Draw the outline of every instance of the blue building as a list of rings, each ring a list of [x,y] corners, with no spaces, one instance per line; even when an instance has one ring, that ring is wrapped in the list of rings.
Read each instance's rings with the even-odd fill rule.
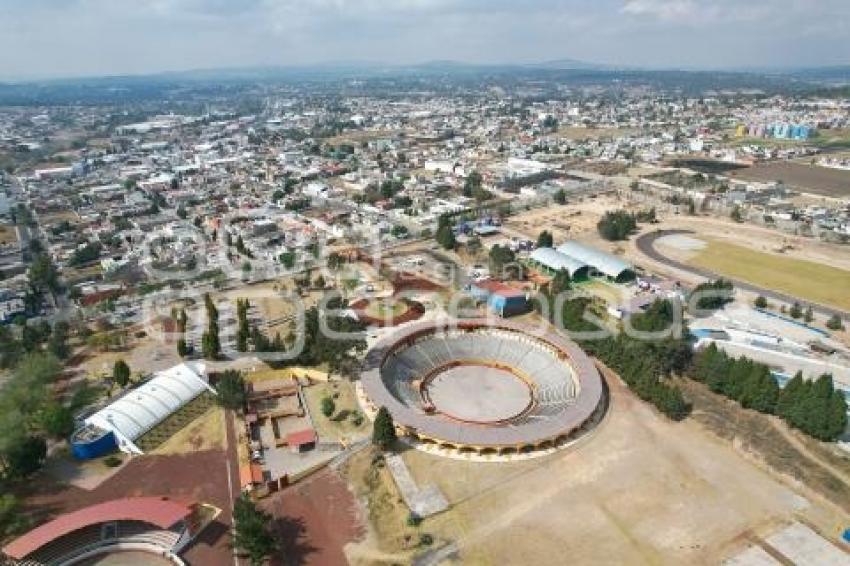
[[[489,309],[494,313],[502,317],[507,317],[528,312],[529,308],[529,304],[525,293],[494,280],[484,280],[473,283],[470,287],[469,292],[476,299],[487,303]]]

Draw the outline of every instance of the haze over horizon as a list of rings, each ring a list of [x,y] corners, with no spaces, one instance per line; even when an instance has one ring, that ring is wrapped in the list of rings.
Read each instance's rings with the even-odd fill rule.
[[[397,0],[391,3],[368,0],[47,0],[37,4],[23,0],[0,0],[0,49],[5,55],[0,61],[0,80],[158,73],[183,70],[265,66],[300,66],[336,61],[371,61],[389,64],[411,64],[439,60],[494,64],[525,63],[570,59],[617,66],[701,69],[780,68],[850,64],[850,3],[843,0],[753,0],[745,3],[734,0],[600,0],[591,4],[578,0],[534,0],[522,3],[509,0]]]

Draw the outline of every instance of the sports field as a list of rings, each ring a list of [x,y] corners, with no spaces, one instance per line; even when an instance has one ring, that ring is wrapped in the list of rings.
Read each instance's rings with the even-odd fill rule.
[[[803,301],[807,300],[844,309],[850,309],[850,271],[845,270],[814,262],[755,251],[736,245],[709,239],[707,246],[687,261],[693,265],[708,269],[719,274],[749,282],[758,286],[786,293],[796,297]]]

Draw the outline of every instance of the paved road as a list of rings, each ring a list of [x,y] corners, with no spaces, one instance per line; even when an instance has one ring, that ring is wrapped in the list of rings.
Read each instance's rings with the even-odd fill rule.
[[[638,237],[635,243],[640,252],[653,260],[673,268],[690,273],[708,279],[718,279],[720,275],[709,270],[687,264],[669,258],[658,251],[655,247],[655,242],[660,238],[673,235],[693,235],[694,231],[684,230],[659,230],[644,234]],[[759,294],[776,301],[791,304],[797,301],[807,304],[811,304],[814,311],[828,317],[837,315],[846,320],[850,317],[850,312],[805,300],[775,291],[756,286],[747,282],[722,275],[724,279],[731,280],[736,287],[748,291]]]

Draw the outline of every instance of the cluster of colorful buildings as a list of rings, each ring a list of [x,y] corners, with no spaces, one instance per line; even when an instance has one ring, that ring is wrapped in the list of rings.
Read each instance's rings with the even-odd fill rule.
[[[793,124],[787,123],[761,124],[741,124],[736,127],[736,137],[744,137],[767,138],[797,140],[808,140],[816,129],[812,127],[802,124]]]

